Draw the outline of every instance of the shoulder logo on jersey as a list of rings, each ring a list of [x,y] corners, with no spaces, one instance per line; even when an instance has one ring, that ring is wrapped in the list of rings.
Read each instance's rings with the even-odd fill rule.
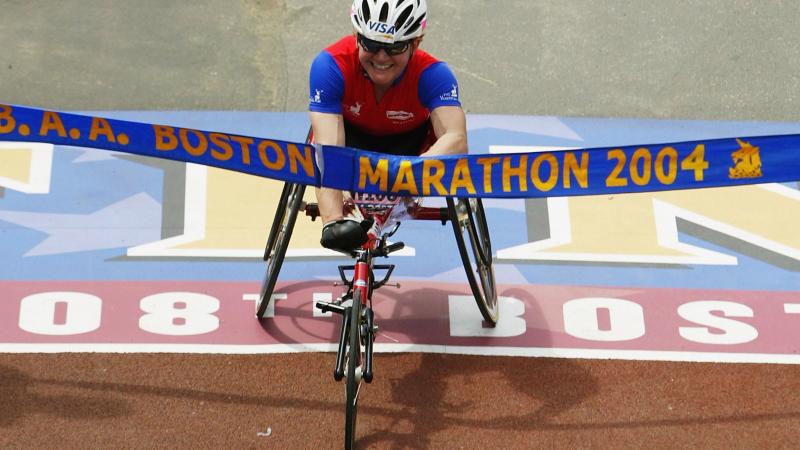
[[[737,142],[740,148],[731,154],[735,166],[729,169],[729,178],[733,179],[756,178],[762,177],[761,167],[762,167],[759,148],[752,145],[737,138]]]
[[[353,105],[349,106],[349,109],[350,113],[359,118],[361,109],[364,105],[359,102],[357,102]]]
[[[452,88],[449,92],[444,93],[440,96],[440,100],[447,101],[458,101],[459,99],[458,91],[458,87],[454,84],[453,83]]]
[[[310,102],[320,104],[318,103],[322,103],[321,95],[325,92],[323,91],[325,90],[315,89],[315,95],[311,96],[310,97]]]
[[[386,113],[386,117],[390,120],[397,122],[405,122],[411,120],[415,117],[413,113],[405,111],[397,111],[388,110]]]

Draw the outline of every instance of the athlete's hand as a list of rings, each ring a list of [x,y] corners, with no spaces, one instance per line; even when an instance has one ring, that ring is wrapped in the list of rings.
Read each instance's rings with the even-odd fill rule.
[[[323,228],[320,243],[323,247],[335,250],[340,250],[349,251],[359,247],[368,241],[368,237],[367,233],[373,224],[372,218],[360,221],[348,218],[326,223]]]

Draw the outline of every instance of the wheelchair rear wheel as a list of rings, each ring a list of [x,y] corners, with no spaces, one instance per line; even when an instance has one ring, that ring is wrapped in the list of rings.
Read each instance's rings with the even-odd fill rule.
[[[265,250],[264,259],[267,263],[267,270],[261,288],[256,314],[259,319],[263,318],[269,305],[275,286],[288,246],[296,220],[298,212],[301,206],[305,189],[305,185],[293,183],[286,183],[283,189],[270,232]]]
[[[456,199],[448,198],[447,203],[450,220],[453,227],[458,248],[472,292],[482,315],[487,323],[494,327],[499,317],[499,312],[495,280],[492,262],[492,253],[490,237],[484,209],[481,199]]]

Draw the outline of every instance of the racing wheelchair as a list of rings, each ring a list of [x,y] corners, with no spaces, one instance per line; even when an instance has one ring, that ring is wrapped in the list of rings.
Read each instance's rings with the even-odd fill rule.
[[[373,378],[373,343],[378,329],[372,307],[372,291],[387,284],[395,266],[391,264],[375,264],[375,258],[387,256],[405,247],[402,242],[389,243],[388,239],[396,233],[402,221],[407,219],[440,221],[444,226],[449,221],[452,225],[459,252],[473,296],[486,323],[494,327],[499,317],[498,302],[493,269],[491,242],[484,209],[480,199],[446,198],[446,207],[423,207],[419,199],[391,196],[352,193],[345,205],[345,212],[371,220],[373,224],[368,233],[368,242],[347,255],[355,259],[355,264],[338,266],[341,283],[348,290],[333,302],[318,301],[315,306],[324,312],[334,312],[342,317],[334,374],[335,381],[345,380],[346,409],[345,414],[345,449],[353,448],[355,442],[358,396],[363,382],[370,383]],[[264,252],[267,269],[261,288],[256,314],[259,319],[263,318],[270,302],[298,215],[301,211],[313,220],[320,215],[317,205],[303,201],[306,185],[286,183],[283,188]],[[386,271],[382,277],[375,278],[375,270]]]

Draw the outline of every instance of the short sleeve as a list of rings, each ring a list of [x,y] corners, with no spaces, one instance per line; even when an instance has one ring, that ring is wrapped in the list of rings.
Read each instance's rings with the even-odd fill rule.
[[[421,74],[418,89],[418,93],[420,101],[429,111],[441,106],[461,106],[459,95],[459,88],[455,76],[445,62],[437,62],[425,69]]]
[[[341,114],[342,110],[342,101],[344,86],[344,78],[339,67],[336,63],[334,59],[327,51],[323,51],[316,57],[312,63],[309,76],[309,107],[310,111],[319,112]]]

